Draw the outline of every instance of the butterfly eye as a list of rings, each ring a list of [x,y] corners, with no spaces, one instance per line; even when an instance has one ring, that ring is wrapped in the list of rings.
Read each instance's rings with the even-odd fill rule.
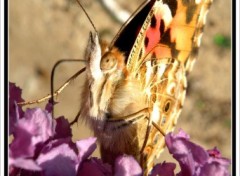
[[[101,60],[100,66],[101,70],[106,71],[113,69],[117,63],[117,59],[114,57],[110,55],[106,55],[108,56],[103,57]]]

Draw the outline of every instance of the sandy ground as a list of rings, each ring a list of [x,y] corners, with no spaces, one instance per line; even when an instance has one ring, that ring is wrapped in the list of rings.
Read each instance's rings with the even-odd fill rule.
[[[89,32],[92,29],[88,20],[74,0],[11,0],[9,12],[9,29],[10,51],[9,80],[15,83],[23,89],[23,96],[25,100],[32,100],[40,98],[49,93],[50,85],[50,75],[52,67],[57,60],[65,58],[74,58],[83,59],[84,50]],[[231,4],[230,0],[215,0],[208,15],[208,19],[203,38],[199,56],[193,70],[188,78],[189,82],[187,97],[177,128],[181,128],[191,135],[192,140],[208,149],[217,146],[222,152],[224,157],[231,157],[231,53],[231,49],[218,46],[214,42],[214,37],[219,34],[229,37],[231,36]],[[112,18],[97,0],[86,0],[82,2],[89,14],[96,27],[105,39],[111,41],[121,25]],[[63,115],[71,121],[74,117],[80,107],[81,98],[80,93],[85,75],[84,73],[56,99],[60,102],[56,107],[56,115]],[[84,63],[67,63],[60,66],[57,70],[55,80],[55,87],[59,86],[79,69],[83,67]],[[92,132],[83,124],[79,123],[73,126],[74,140],[81,138],[90,136]],[[132,1],[119,0],[119,2],[124,9],[133,12],[143,0],[130,0]],[[170,160],[166,151],[159,160]]]

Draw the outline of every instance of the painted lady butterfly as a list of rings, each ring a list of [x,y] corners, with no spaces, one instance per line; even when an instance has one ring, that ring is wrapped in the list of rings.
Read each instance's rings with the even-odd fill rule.
[[[112,163],[118,155],[125,154],[133,155],[141,164],[147,174],[150,170],[154,160],[161,152],[165,148],[164,135],[173,130],[181,111],[184,102],[187,83],[186,79],[186,75],[192,68],[197,55],[208,10],[212,1],[210,0],[148,0],[143,4],[123,26],[110,45],[100,41],[97,34],[91,34],[86,53],[87,65],[86,69],[87,73],[86,86],[82,93],[84,99],[81,108],[81,115],[88,122],[99,142],[102,159],[107,162]]]
[[[112,163],[118,155],[125,154],[133,155],[141,164],[146,174],[151,170],[155,158],[159,156],[165,145],[164,135],[173,130],[181,111],[184,102],[187,84],[186,75],[192,68],[196,58],[202,35],[204,25],[206,21],[206,16],[212,0],[146,0],[123,26],[112,42],[109,44],[99,40],[97,33],[91,33],[85,56],[88,62],[86,67],[87,77],[84,90],[82,92],[83,101],[78,115],[85,119],[89,124],[100,144],[100,149],[102,158],[105,162]],[[82,72],[85,68],[69,79],[73,79]],[[59,93],[70,81],[68,81],[55,95]],[[39,101],[47,100],[49,96]]]

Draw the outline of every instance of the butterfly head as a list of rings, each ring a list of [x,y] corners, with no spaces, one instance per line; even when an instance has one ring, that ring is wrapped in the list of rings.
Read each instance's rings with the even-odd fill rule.
[[[99,36],[95,33],[90,33],[90,37],[87,49],[85,54],[88,62],[87,63],[87,72],[89,76],[90,80],[92,78],[96,80],[102,79],[102,78],[106,76],[109,77],[109,75],[113,75],[110,77],[115,80],[117,79],[121,79],[123,75],[126,75],[126,67],[124,61],[125,57],[123,53],[116,48],[114,47],[110,49],[108,43],[107,43],[103,41],[99,40]]]
[[[101,59],[100,65],[100,69],[101,69],[103,73],[112,73],[116,71],[124,71],[125,67],[124,61],[124,57],[123,53],[118,50],[119,49],[113,48],[111,50],[104,53]]]

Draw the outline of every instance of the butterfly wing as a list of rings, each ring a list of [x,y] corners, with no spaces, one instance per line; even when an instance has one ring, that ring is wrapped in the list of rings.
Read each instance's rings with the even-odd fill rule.
[[[135,61],[144,58],[145,54],[153,53],[161,57],[170,56],[179,60],[184,63],[186,71],[190,71],[196,58],[200,44],[204,25],[206,21],[206,17],[209,8],[213,0],[148,0],[143,4],[123,26],[120,31],[116,36],[111,45],[116,47],[125,53],[127,60],[129,70],[134,70],[142,62],[137,62]]]
[[[126,22],[122,27],[111,43],[110,46],[110,48],[114,46],[115,47],[125,54],[126,60],[126,64],[129,57],[129,55],[134,45],[136,45],[136,43],[135,41],[140,31],[141,30],[145,20],[152,8],[155,3],[156,0],[147,0],[140,6]]]
[[[131,21],[127,22],[115,39],[112,44],[125,53],[127,69],[131,76],[135,77],[141,81],[148,100],[149,107],[151,110],[150,120],[154,122],[166,133],[173,130],[182,108],[185,96],[186,84],[186,73],[190,71],[196,58],[200,44],[203,28],[206,20],[206,16],[212,0],[152,0],[146,2],[135,14]],[[144,166],[147,170],[151,165],[156,155],[159,155],[164,146],[164,139],[156,128],[152,127],[149,135],[147,144],[144,151]]]

